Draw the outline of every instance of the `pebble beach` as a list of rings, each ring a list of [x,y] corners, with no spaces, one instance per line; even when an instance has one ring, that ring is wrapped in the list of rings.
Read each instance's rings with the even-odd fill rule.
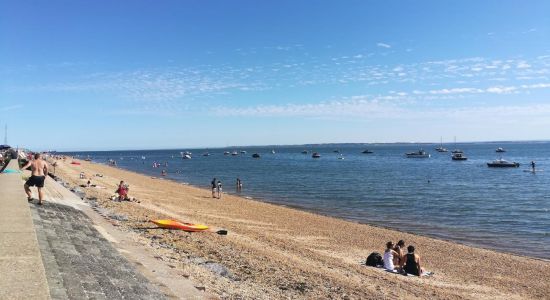
[[[504,253],[348,221],[226,194],[220,199],[213,198],[209,190],[159,178],[155,178],[109,166],[83,161],[74,166],[68,161],[57,160],[56,175],[69,186],[82,192],[83,198],[97,208],[124,217],[113,221],[122,229],[142,239],[145,247],[154,247],[163,262],[181,269],[187,277],[198,285],[204,286],[209,295],[230,299],[373,299],[396,298],[495,299],[545,299],[550,293],[550,261]],[[411,277],[389,273],[377,268],[364,266],[364,261],[371,252],[383,253],[385,242],[401,240],[415,246],[425,269],[435,273],[430,277]],[[155,219],[169,219],[209,225],[212,231],[191,233],[159,229],[149,221]],[[129,184],[131,196],[137,200],[118,202],[110,199],[121,179]],[[79,187],[89,180],[97,187]],[[219,235],[214,232],[225,228],[229,235]],[[81,171],[86,175],[86,180],[79,177]]]

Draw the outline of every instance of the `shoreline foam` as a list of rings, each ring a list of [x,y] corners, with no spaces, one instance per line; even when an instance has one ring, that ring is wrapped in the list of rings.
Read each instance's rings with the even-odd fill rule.
[[[153,179],[134,172],[102,165],[83,162],[81,168],[60,163],[61,177],[75,184],[86,182],[78,179],[78,172],[83,171],[89,174],[102,173],[105,177],[92,179],[106,186],[106,190],[88,189],[88,193],[97,195],[101,206],[130,215],[132,219],[124,225],[129,231],[143,223],[152,215],[167,216],[220,226],[229,229],[229,237],[224,237],[148,230],[143,235],[157,242],[161,241],[171,252],[183,251],[188,256],[210,260],[223,265],[239,280],[233,280],[208,271],[201,272],[200,267],[192,266],[193,270],[201,274],[191,279],[204,283],[221,296],[224,292],[234,296],[269,298],[291,297],[318,298],[332,297],[377,298],[391,296],[453,298],[542,298],[550,292],[549,282],[538,282],[537,277],[550,278],[550,262],[488,250],[422,236],[354,222],[269,203],[251,200],[228,194],[221,200],[210,199],[210,191],[174,181]],[[384,243],[388,240],[402,239],[416,246],[427,269],[437,272],[434,278],[409,278],[384,273],[377,269],[359,265],[371,251],[382,252]],[[131,184],[130,194],[137,197],[142,203],[112,202],[103,198],[121,178]],[[182,238],[191,243],[182,244]]]

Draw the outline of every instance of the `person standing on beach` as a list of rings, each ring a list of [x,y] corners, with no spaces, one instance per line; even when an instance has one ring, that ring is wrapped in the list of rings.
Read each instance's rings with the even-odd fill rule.
[[[39,200],[38,204],[42,206],[44,196],[43,191],[44,183],[46,174],[48,174],[48,167],[46,161],[42,160],[40,152],[34,155],[34,160],[29,161],[29,162],[21,168],[24,169],[31,167],[31,177],[26,181],[24,185],[24,189],[28,197],[29,202],[33,200],[32,195],[30,188],[32,186],[36,186],[38,190]]]
[[[212,182],[211,180],[212,197],[212,198],[216,198],[217,182],[216,178],[213,178]]]
[[[221,199],[222,195],[222,185],[221,181],[218,181],[217,184],[217,191],[218,199]]]

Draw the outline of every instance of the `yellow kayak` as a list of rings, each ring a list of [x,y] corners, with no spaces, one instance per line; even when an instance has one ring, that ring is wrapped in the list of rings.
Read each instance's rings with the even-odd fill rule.
[[[159,226],[160,227],[170,229],[177,229],[186,231],[190,232],[203,231],[209,228],[208,226],[200,224],[185,223],[173,220],[151,220],[151,222]]]

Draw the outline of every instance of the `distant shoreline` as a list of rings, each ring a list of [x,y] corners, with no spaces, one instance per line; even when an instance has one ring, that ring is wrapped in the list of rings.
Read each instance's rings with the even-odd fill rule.
[[[258,149],[261,148],[300,147],[331,146],[357,146],[362,145],[366,146],[387,145],[439,145],[441,142],[376,142],[362,143],[320,143],[298,144],[263,145],[242,145],[228,146],[206,147],[195,147],[161,148],[139,149],[112,149],[90,150],[64,150],[60,151],[52,150],[47,152],[55,152],[61,154],[83,153],[90,152],[107,152],[118,151],[122,152],[137,151],[163,151],[200,150],[214,150],[229,149],[252,148]],[[546,140],[527,140],[505,141],[463,141],[455,143],[458,145],[495,144],[510,144],[525,143],[529,144],[550,143],[550,139]],[[454,145],[454,142],[444,142],[443,145]]]

